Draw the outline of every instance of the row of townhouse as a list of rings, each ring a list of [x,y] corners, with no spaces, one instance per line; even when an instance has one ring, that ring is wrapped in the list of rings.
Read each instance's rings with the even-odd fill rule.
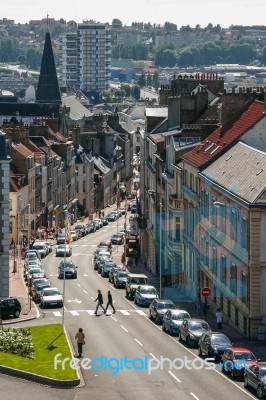
[[[190,118],[193,87],[189,87],[189,81],[185,87],[183,79],[176,79],[173,85],[175,89],[174,96],[168,98],[168,115],[164,118],[161,106],[158,111],[146,109],[147,128],[145,133],[141,135],[141,189],[140,198],[142,209],[142,217],[146,222],[141,232],[141,248],[142,256],[150,270],[160,275],[164,288],[164,296],[170,296],[175,300],[195,301],[204,299],[201,294],[202,287],[209,287],[211,293],[207,300],[212,313],[221,308],[228,323],[250,339],[266,339],[266,298],[265,294],[266,280],[265,223],[266,197],[266,129],[264,90],[259,90],[255,93],[242,93],[238,94],[214,93],[208,81],[205,82],[208,94],[207,107],[197,114],[197,105],[202,104],[202,98],[194,101],[194,116]],[[204,82],[199,82],[196,78],[197,94]],[[152,124],[157,116],[156,127]]]

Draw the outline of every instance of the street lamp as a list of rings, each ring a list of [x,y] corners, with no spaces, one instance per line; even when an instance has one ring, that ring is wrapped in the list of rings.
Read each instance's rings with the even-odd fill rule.
[[[32,205],[28,204],[28,270],[29,268],[30,252],[29,253],[30,247],[30,239],[31,221],[31,206]],[[30,277],[29,282],[29,293],[28,291],[29,297],[29,311],[31,311],[31,295],[30,293],[31,289],[31,285],[32,281]]]
[[[161,299],[162,297],[162,203],[160,203],[160,255],[159,264],[160,262],[159,269],[159,295]]]

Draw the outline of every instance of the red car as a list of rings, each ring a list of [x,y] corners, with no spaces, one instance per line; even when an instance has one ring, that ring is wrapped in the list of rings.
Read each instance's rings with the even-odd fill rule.
[[[218,365],[221,366],[222,371],[225,372],[225,371],[229,372],[232,379],[237,378],[243,378],[246,367],[250,367],[255,364],[259,361],[252,352],[252,351],[246,348],[236,347],[227,348],[221,358],[221,363]]]

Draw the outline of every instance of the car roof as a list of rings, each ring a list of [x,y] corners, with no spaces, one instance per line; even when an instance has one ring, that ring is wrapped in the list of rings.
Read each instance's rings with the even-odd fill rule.
[[[52,290],[50,289],[57,290],[59,291],[60,290],[56,287],[50,287],[48,288],[44,288],[44,291],[46,291],[46,289],[47,289]]]
[[[138,278],[142,277],[147,278],[147,276],[143,274],[139,274],[129,273],[128,276],[131,277],[138,277]]]
[[[190,313],[186,310],[174,309],[169,309],[170,312],[174,314],[180,314],[183,313],[181,314],[185,313],[189,314]]]
[[[157,299],[155,300],[159,303],[170,303],[174,304],[172,300],[168,299]]]
[[[187,318],[185,319],[189,321],[187,322],[196,323],[206,323],[208,322],[203,319],[193,318]]]
[[[142,287],[147,288],[152,288],[156,289],[153,285],[149,285],[145,284],[143,285],[139,285],[139,287],[144,288]]]
[[[232,347],[231,349],[235,352],[249,352],[253,353],[253,351],[247,348],[239,347]]]

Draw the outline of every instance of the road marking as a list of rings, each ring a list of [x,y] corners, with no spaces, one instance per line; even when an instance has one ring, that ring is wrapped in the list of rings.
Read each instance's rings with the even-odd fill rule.
[[[111,315],[111,318],[116,322],[118,321]]]
[[[137,314],[144,316],[146,316],[146,313],[144,311],[140,310],[135,310]]]
[[[95,311],[93,310],[86,310],[86,312],[90,315],[94,315],[95,313]]]
[[[127,332],[129,331],[122,325],[120,325],[122,328],[123,329]]]
[[[87,294],[89,293],[84,289],[83,288],[83,292]]]
[[[144,345],[135,338],[134,339],[142,348],[143,346]]]
[[[75,316],[79,316],[80,314],[76,311],[70,311],[71,315]]]
[[[77,285],[80,287],[82,286],[78,283]]]
[[[199,399],[194,393],[190,392],[190,393],[194,398],[195,400],[199,400]]]
[[[88,277],[89,275],[85,273],[83,275],[84,277]]]
[[[60,311],[55,311],[53,312],[54,316],[59,317],[63,316],[62,315]]]
[[[124,310],[118,310],[124,315],[130,315],[130,313],[128,311]]]
[[[153,353],[150,353],[151,357],[157,360],[160,360],[155,356],[153,354]]]
[[[79,304],[83,302],[81,301],[76,298],[72,300],[67,300],[67,302],[71,302],[69,303],[74,302]]]
[[[180,380],[170,371],[167,372],[179,383],[181,383],[181,380]]]
[[[111,288],[112,289],[115,291],[117,290],[109,283],[109,285]]]
[[[91,298],[94,302],[95,298],[91,296]]]

